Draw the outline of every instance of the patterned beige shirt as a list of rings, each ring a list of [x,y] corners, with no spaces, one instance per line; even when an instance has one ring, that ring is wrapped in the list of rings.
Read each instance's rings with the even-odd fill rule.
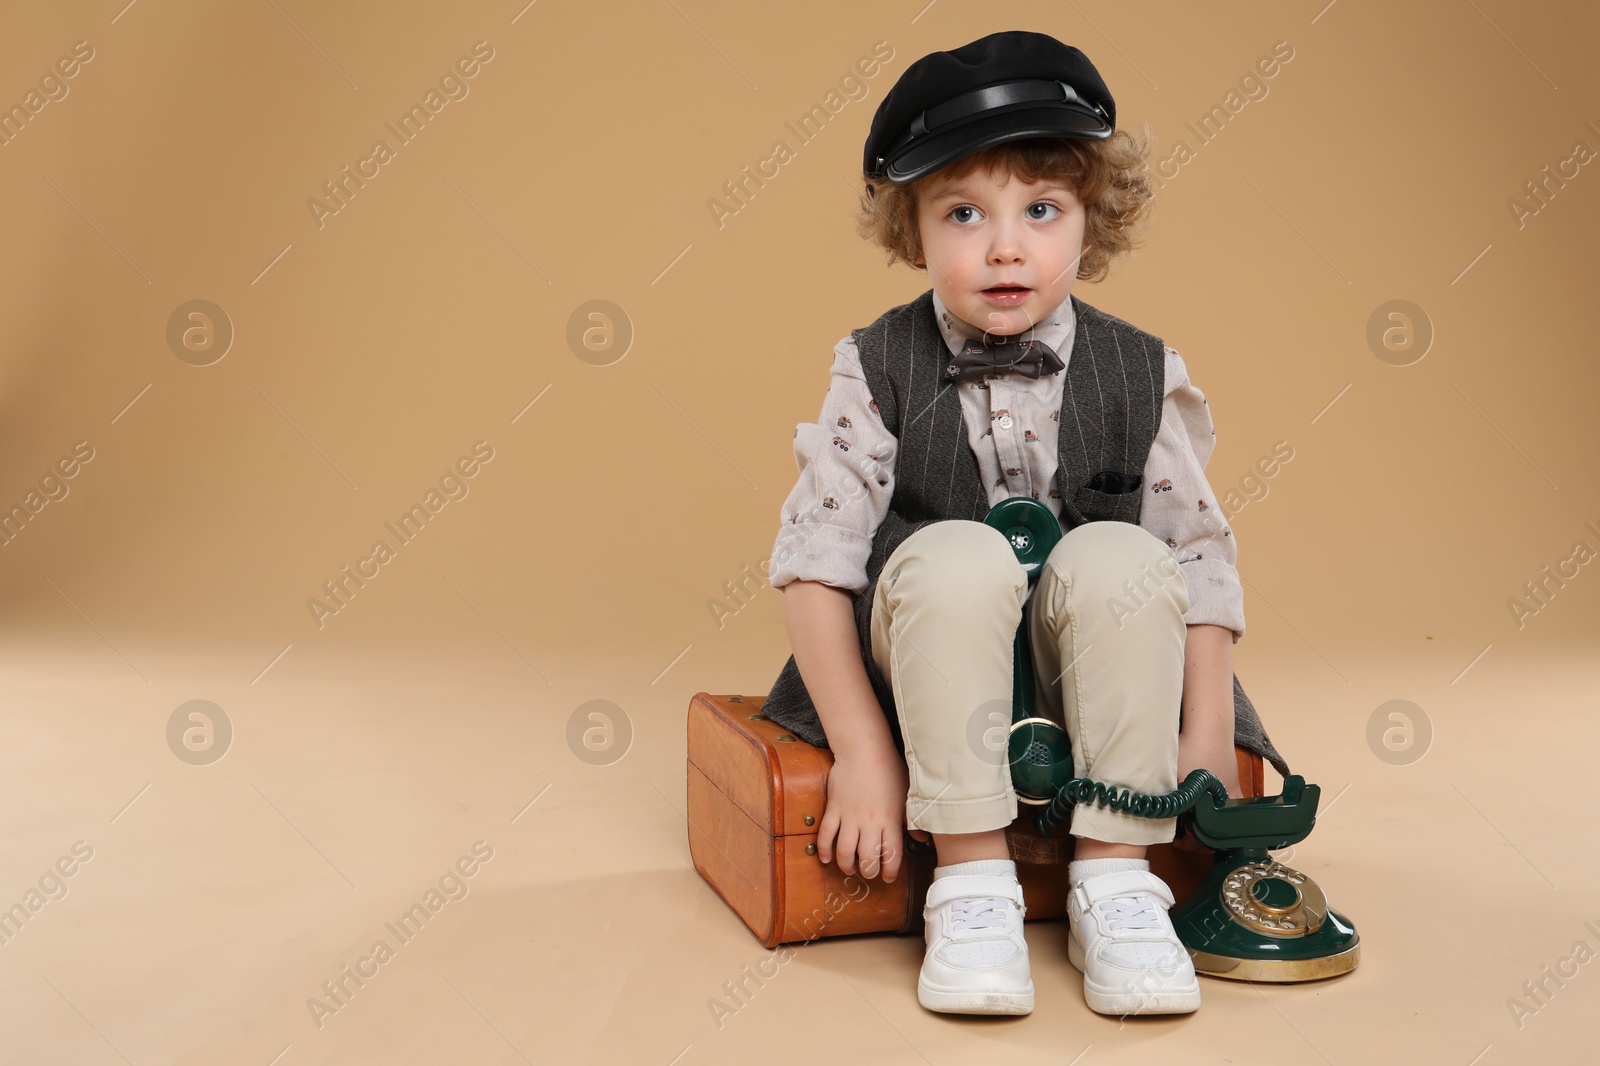
[[[846,335],[835,347],[829,387],[817,422],[797,424],[793,447],[800,478],[784,503],[768,577],[774,588],[804,578],[851,591],[865,589],[872,538],[887,513],[894,488],[894,462],[898,444],[881,421],[863,372],[854,337]],[[1244,633],[1243,593],[1236,566],[1235,540],[1203,472],[1216,441],[1205,395],[1191,383],[1178,351],[1165,347],[1165,396],[1160,423],[1143,472],[1140,525],[1172,547],[1186,577],[1191,602],[1185,624],[1217,624],[1231,629],[1236,643]],[[1058,443],[1065,371],[1032,379],[1020,374],[995,374],[957,384],[964,418],[990,506],[1012,496],[1029,495],[1044,502],[1059,519],[1062,507],[1054,481],[1059,463]],[[1068,298],[1035,327],[1035,335],[1069,363],[1077,327]],[[935,292],[933,302],[939,327],[952,356],[981,331],[951,314]]]

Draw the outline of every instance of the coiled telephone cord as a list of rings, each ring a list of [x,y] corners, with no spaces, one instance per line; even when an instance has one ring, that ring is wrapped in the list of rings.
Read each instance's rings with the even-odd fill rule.
[[[1203,794],[1208,793],[1221,805],[1229,799],[1226,786],[1207,769],[1194,769],[1174,791],[1158,795],[1141,794],[1085,778],[1074,778],[1062,785],[1056,796],[1035,815],[1035,822],[1042,836],[1049,837],[1051,829],[1058,828],[1066,822],[1071,808],[1075,804],[1092,802],[1102,807],[1144,818],[1157,819],[1174,817],[1191,809]]]

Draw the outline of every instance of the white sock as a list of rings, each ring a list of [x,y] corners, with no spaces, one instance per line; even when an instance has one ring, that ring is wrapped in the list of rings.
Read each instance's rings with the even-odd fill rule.
[[[1148,859],[1101,858],[1088,860],[1074,860],[1069,863],[1068,875],[1070,884],[1074,886],[1089,878],[1108,873],[1131,871],[1149,871]]]
[[[983,875],[1008,877],[1013,880],[1017,880],[1016,868],[1014,860],[1008,859],[976,860],[954,864],[937,866],[934,871],[934,880],[953,875]]]

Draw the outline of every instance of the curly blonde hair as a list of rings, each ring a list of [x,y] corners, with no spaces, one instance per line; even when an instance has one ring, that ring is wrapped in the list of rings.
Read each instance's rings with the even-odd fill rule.
[[[917,217],[918,193],[937,177],[959,178],[982,167],[995,176],[1013,175],[1028,183],[1044,180],[1062,181],[1072,186],[1085,207],[1084,251],[1076,278],[1094,283],[1105,279],[1114,259],[1142,245],[1143,224],[1149,215],[1154,195],[1148,176],[1149,133],[1137,138],[1121,129],[1104,139],[1029,138],[992,145],[905,185],[864,176],[856,227],[860,236],[886,249],[886,264],[900,262],[919,270],[927,270],[916,262],[923,254]]]

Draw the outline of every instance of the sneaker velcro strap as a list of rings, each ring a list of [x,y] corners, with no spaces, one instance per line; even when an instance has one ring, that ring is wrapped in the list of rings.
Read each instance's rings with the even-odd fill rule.
[[[1134,870],[1104,874],[1086,879],[1073,889],[1073,894],[1085,910],[1104,900],[1146,892],[1155,896],[1170,909],[1175,900],[1170,888],[1156,875],[1148,871]]]
[[[1020,907],[1023,903],[1023,891],[1020,883],[1012,879],[993,875],[951,875],[933,881],[927,891],[925,906],[929,909],[958,898],[982,898],[997,897],[1010,899]]]

